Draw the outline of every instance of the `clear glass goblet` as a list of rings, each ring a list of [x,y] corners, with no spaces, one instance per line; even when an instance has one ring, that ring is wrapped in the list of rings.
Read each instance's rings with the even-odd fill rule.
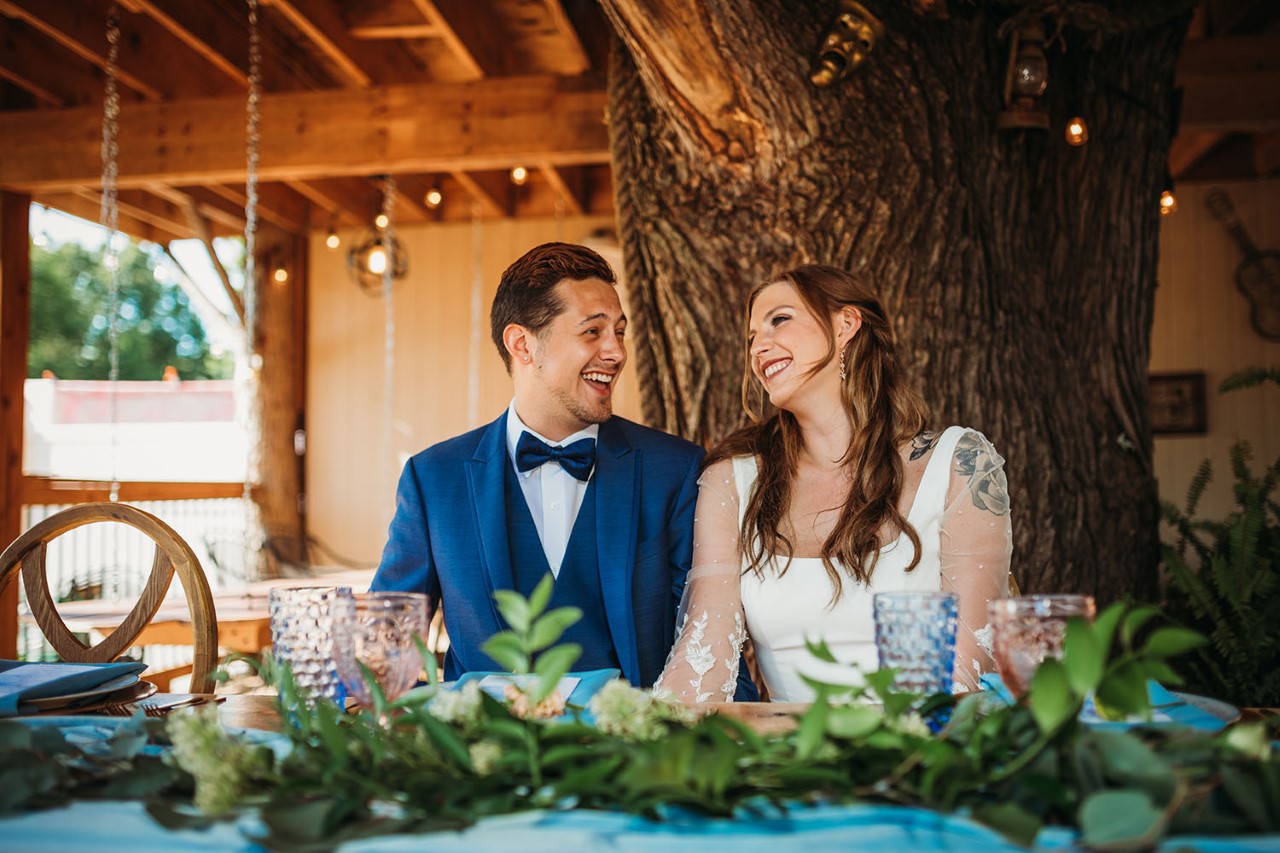
[[[426,635],[428,629],[427,596],[418,593],[396,592],[375,592],[354,595],[334,603],[334,654],[338,675],[349,694],[366,707],[373,706],[372,697],[361,664],[367,667],[388,701],[393,701],[412,688],[424,663],[413,638]]]
[[[1092,596],[1075,594],[1049,594],[999,599],[988,602],[988,618],[993,631],[993,657],[1005,685],[1012,695],[1019,697],[1025,693],[1036,670],[1046,658],[1061,658],[1067,623],[1075,616],[1092,622],[1096,612],[1096,605]]]

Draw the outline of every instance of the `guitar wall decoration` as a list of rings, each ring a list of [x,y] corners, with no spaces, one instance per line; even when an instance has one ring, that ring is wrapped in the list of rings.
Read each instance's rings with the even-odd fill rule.
[[[1250,303],[1250,322],[1260,336],[1269,341],[1280,341],[1280,251],[1260,251],[1249,237],[1235,211],[1233,203],[1224,191],[1216,189],[1207,194],[1205,206],[1213,216],[1224,224],[1244,256],[1235,273],[1236,286]]]

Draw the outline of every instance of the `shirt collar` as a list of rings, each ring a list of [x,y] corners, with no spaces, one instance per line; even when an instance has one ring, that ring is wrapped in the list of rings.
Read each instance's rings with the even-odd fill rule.
[[[522,432],[526,431],[551,446],[565,446],[583,438],[598,439],[599,424],[592,424],[560,441],[552,441],[526,425],[520,418],[516,411],[514,397],[508,408],[507,425],[507,446],[509,458],[515,460],[517,443]],[[518,476],[527,478],[540,468],[536,468],[523,472],[516,471]]]

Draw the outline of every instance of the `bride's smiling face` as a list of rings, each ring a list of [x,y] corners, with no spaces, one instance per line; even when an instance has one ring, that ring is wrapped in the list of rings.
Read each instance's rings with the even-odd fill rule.
[[[763,385],[773,405],[788,410],[802,389],[839,381],[839,368],[835,358],[830,357],[829,338],[832,326],[817,318],[809,309],[792,283],[783,281],[772,284],[760,291],[751,307],[748,329],[748,347],[750,370]]]

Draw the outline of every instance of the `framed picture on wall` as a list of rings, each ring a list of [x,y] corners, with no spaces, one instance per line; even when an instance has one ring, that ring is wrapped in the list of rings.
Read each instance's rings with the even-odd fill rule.
[[[1201,372],[1187,373],[1154,373],[1149,376],[1150,417],[1153,435],[1204,435],[1207,431],[1207,420],[1205,386],[1205,374]]]

